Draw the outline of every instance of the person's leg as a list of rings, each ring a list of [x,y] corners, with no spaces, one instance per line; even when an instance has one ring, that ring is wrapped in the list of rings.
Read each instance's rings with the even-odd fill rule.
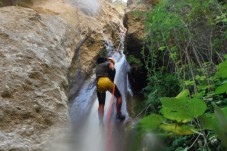
[[[123,116],[121,112],[122,101],[122,97],[120,92],[117,86],[115,84],[114,91],[114,95],[117,99],[116,107],[117,111],[117,119],[122,120],[126,119],[125,118],[124,114]]]
[[[106,93],[105,92],[103,93],[97,91],[97,95],[99,103],[98,111],[99,119],[101,122],[103,120],[104,112],[104,107],[105,103]]]
[[[105,78],[105,86],[104,88],[114,95],[117,99],[116,107],[117,109],[117,119],[122,120],[126,119],[124,118],[126,117],[121,114],[121,113],[122,97],[120,92],[118,88],[109,78]]]
[[[117,111],[117,113],[121,113],[121,112],[122,98],[119,90],[117,86],[115,84],[115,86],[114,90],[115,88],[114,92],[115,90],[114,95],[117,99],[116,107]]]

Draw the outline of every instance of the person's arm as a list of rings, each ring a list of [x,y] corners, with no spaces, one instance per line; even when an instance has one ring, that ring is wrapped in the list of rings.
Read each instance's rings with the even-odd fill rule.
[[[116,70],[114,69],[112,70],[111,68],[109,72],[109,77],[112,82],[114,82],[115,74],[116,74]]]
[[[109,64],[109,77],[112,82],[114,82],[114,78],[115,78],[116,71],[114,67],[114,65],[111,61]]]
[[[114,65],[110,60],[109,65],[110,70],[115,70]]]

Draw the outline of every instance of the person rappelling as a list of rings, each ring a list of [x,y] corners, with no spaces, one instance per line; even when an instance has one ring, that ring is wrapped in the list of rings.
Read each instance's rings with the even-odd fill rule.
[[[98,57],[97,62],[96,70],[97,86],[97,95],[99,103],[98,112],[100,124],[104,125],[103,124],[104,109],[106,96],[106,91],[109,91],[113,95],[115,96],[117,100],[116,107],[117,111],[116,115],[116,119],[122,121],[125,119],[125,115],[122,114],[121,109],[122,101],[122,97],[120,92],[116,84],[114,84],[115,73],[116,73],[114,65],[115,65],[115,62],[113,58]]]

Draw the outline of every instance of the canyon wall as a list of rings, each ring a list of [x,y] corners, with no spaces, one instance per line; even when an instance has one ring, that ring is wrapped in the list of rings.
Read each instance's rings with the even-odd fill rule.
[[[125,49],[128,60],[131,66],[131,71],[129,74],[129,79],[133,90],[135,94],[141,95],[142,94],[142,90],[146,85],[147,84],[145,78],[146,80],[146,71],[144,61],[141,52],[142,49],[145,49],[145,53],[147,51],[144,43],[145,39],[145,23],[147,15],[148,12],[152,10],[152,7],[156,5],[159,1],[160,0],[140,0],[142,1],[134,0],[128,0],[127,5],[128,5],[124,16],[124,24],[127,29],[127,33],[125,41],[126,41],[125,45]]]
[[[99,1],[97,9],[89,11],[83,3],[75,3],[74,1],[52,0],[44,0],[42,1],[34,1],[24,2],[23,7],[19,6],[9,6],[0,8],[0,101],[0,151],[48,150],[48,146],[56,136],[61,135],[65,129],[69,128],[68,105],[68,100],[72,100],[77,93],[81,85],[91,73],[95,63],[95,59],[99,50],[105,47],[106,44],[111,44],[113,48],[116,48],[119,42],[119,34],[120,28],[123,28],[122,21],[119,14],[114,7],[104,0]]]

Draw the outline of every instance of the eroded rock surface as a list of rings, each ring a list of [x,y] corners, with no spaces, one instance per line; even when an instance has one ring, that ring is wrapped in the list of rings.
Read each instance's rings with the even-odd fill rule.
[[[144,44],[145,32],[145,22],[147,14],[158,1],[159,0],[148,0],[140,1],[132,0],[128,0],[128,5],[124,18],[124,24],[127,29],[126,42],[125,46],[127,53],[128,60],[131,66],[131,71],[129,74],[129,79],[131,83],[134,93],[140,94],[142,89],[146,86],[146,81],[143,79],[146,79],[146,71],[144,62],[143,57],[141,54],[141,50],[142,50]]]
[[[115,9],[107,2],[101,0],[99,13],[94,16],[89,16],[77,8],[73,4],[59,0],[51,1],[43,1],[38,4],[33,3],[29,3],[28,8],[16,6],[4,7],[0,8],[0,151],[8,151],[45,150],[50,141],[53,133],[59,134],[59,129],[63,127],[66,128],[68,123],[68,98],[73,98],[83,82],[90,74],[94,65],[94,59],[100,49],[104,47],[107,41],[112,41],[114,48],[119,44],[117,40],[119,37],[118,32],[122,24],[120,19]]]

